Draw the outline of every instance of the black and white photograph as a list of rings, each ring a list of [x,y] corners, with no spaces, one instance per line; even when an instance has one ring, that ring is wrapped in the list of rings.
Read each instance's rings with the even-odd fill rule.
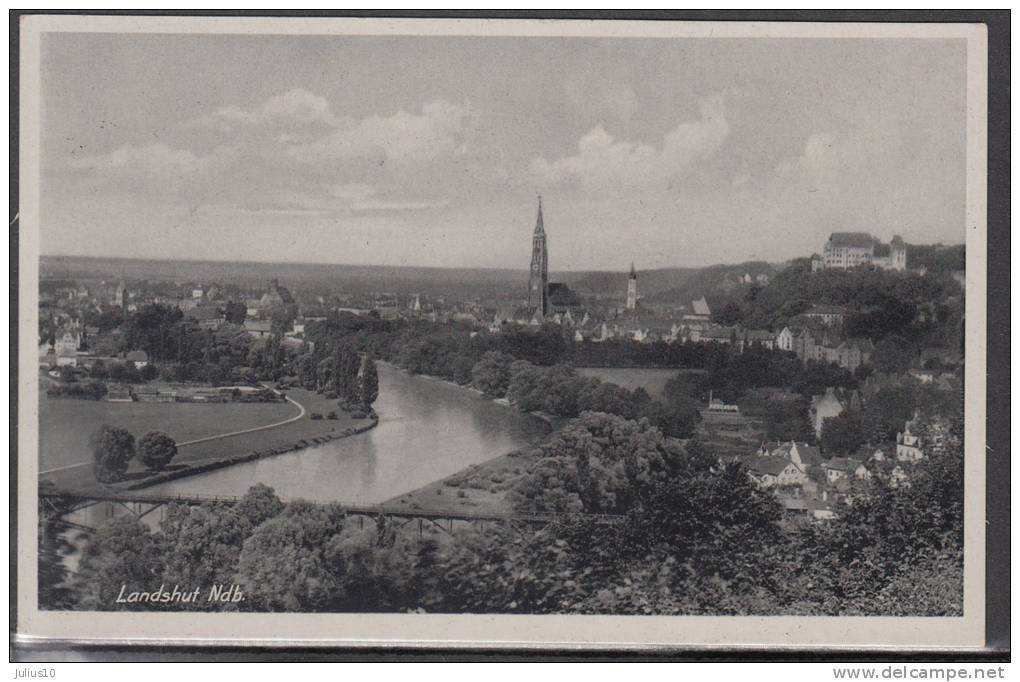
[[[184,639],[210,623],[235,637],[268,637],[265,614],[357,616],[342,637],[378,641],[383,615],[425,640],[528,639],[561,616],[579,617],[576,637],[591,644],[649,624],[657,641],[719,642],[804,640],[973,645],[984,633],[984,33],[973,25],[802,25],[470,20],[299,19],[40,16],[22,40],[20,271],[19,480],[22,614],[40,636],[129,638],[136,622]],[[515,638],[488,636],[475,616],[523,616]],[[279,636],[306,637],[316,621],[293,620]]]

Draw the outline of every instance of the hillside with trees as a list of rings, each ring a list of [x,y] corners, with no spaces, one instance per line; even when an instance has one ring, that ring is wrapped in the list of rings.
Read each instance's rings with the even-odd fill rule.
[[[789,324],[797,324],[798,317],[816,305],[844,306],[849,312],[842,331],[846,336],[868,338],[876,343],[888,337],[898,336],[913,350],[927,346],[958,348],[964,301],[962,288],[947,272],[933,271],[925,274],[869,269],[843,270],[834,269],[812,272],[808,260],[800,260],[776,275],[764,286],[753,286],[738,295],[718,298],[713,308],[727,311],[727,324],[741,323],[748,328],[778,330]]]
[[[746,274],[756,279],[760,274],[770,279],[784,267],[760,261],[749,261],[737,264],[715,265],[691,270],[683,281],[666,289],[658,289],[647,286],[645,273],[641,273],[639,284],[645,303],[668,305],[689,305],[691,301],[705,296],[712,307],[718,307],[729,298],[735,295],[739,295],[760,284],[746,283],[741,280]]]

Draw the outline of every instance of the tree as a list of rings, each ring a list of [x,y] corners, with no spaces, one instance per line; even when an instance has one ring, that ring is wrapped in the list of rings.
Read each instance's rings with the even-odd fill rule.
[[[361,388],[359,378],[359,373],[361,365],[361,359],[357,351],[352,349],[346,354],[344,366],[346,377],[347,394],[344,397],[350,404],[355,405],[359,403],[361,399]]]
[[[104,425],[91,435],[89,443],[93,456],[93,469],[97,481],[104,483],[114,482],[121,479],[126,472],[130,461],[135,455],[135,439],[131,433],[122,428]]]
[[[660,482],[647,495],[641,505],[631,510],[626,522],[619,530],[623,552],[632,558],[641,558],[663,550],[681,567],[686,567],[695,577],[714,578],[751,583],[759,580],[771,547],[781,543],[781,509],[774,495],[756,485],[741,466],[708,467],[701,460],[697,466],[681,471],[676,479]]]
[[[357,352],[351,348],[338,346],[334,354],[336,368],[335,372],[334,383],[338,396],[343,402],[349,405],[359,404],[361,400],[361,389],[358,374],[361,361]]]
[[[724,325],[733,325],[739,323],[742,318],[742,311],[740,305],[733,301],[728,301],[723,307],[713,312],[712,318],[714,322]]]
[[[177,445],[174,439],[165,433],[158,431],[148,433],[139,440],[137,455],[140,462],[147,466],[150,470],[161,471],[177,455]]]
[[[331,356],[325,358],[316,365],[315,364],[314,375],[317,390],[327,390],[331,385],[335,386],[337,370],[337,361],[335,356]]]
[[[657,401],[647,403],[642,409],[639,415],[649,419],[650,423],[661,429],[664,435],[677,438],[687,439],[693,436],[701,419],[700,411],[697,404],[691,399],[680,398],[664,404]]]
[[[846,455],[852,454],[862,445],[866,442],[865,424],[859,412],[848,409],[837,416],[825,419],[822,426],[821,437],[822,450],[829,454]]]
[[[708,378],[706,374],[698,372],[689,372],[681,371],[667,381],[663,390],[664,399],[669,402],[681,399],[692,399],[696,401],[701,401],[708,390]]]
[[[116,362],[109,365],[109,378],[114,381],[122,383],[141,383],[141,376],[139,372],[136,368],[133,363],[127,362]]]
[[[146,604],[119,604],[116,600],[122,589],[125,593],[154,591],[162,582],[164,550],[162,542],[139,520],[130,515],[116,518],[108,524],[99,528],[91,537],[82,554],[77,572],[71,580],[71,592],[76,596],[78,608],[88,610],[103,610],[135,608],[146,608]]]
[[[658,482],[668,480],[683,458],[682,451],[665,440],[661,432],[643,420],[638,422],[607,414],[586,412],[561,430],[554,439],[541,447],[541,456],[531,470],[520,479],[510,493],[511,502],[518,511],[611,513],[622,513],[631,507],[642,492]]]
[[[337,588],[331,599],[334,609],[357,612],[384,612],[405,611],[416,606],[422,575],[428,567],[421,559],[433,559],[435,541],[420,541],[404,533],[376,532],[381,524],[375,530],[347,528],[329,540],[326,553],[327,564]]]
[[[510,368],[515,359],[508,354],[497,351],[488,351],[482,357],[472,368],[472,385],[489,397],[502,397],[506,394],[511,378]]]
[[[250,488],[236,505],[237,511],[247,518],[253,529],[268,519],[277,515],[283,510],[285,505],[275,493],[274,489],[259,482]]]
[[[331,379],[333,386],[333,390],[338,396],[342,398],[348,394],[349,390],[346,382],[348,377],[346,370],[347,351],[342,346],[337,345],[333,352],[332,361],[332,365],[333,371],[331,375]]]
[[[912,386],[906,385],[893,385],[882,388],[869,398],[865,406],[863,413],[867,435],[870,441],[876,443],[894,440],[897,433],[903,429],[904,422],[911,418],[917,405],[916,392]]]
[[[241,325],[244,323],[247,316],[247,308],[245,303],[229,301],[225,307],[225,318],[228,323],[236,325]]]
[[[375,361],[370,354],[366,353],[363,359],[361,368],[360,397],[361,403],[367,411],[372,405],[378,397],[379,391],[379,384],[377,368]]]
[[[632,393],[632,399],[634,403],[638,408],[651,402],[652,400],[650,395],[644,387],[638,386]]]
[[[345,514],[342,508],[335,506],[320,506],[296,499],[287,505],[283,512],[263,522],[244,543],[238,561],[237,578],[252,607],[275,611],[327,611],[338,593],[338,584],[326,553],[329,542],[343,530]]]
[[[615,384],[594,379],[589,379],[582,385],[577,398],[577,408],[581,411],[601,412],[618,415],[628,418],[634,418],[636,405],[631,392]]]
[[[199,505],[169,505],[161,526],[165,540],[166,548],[162,581],[167,585],[195,586],[228,585],[233,582],[239,556],[244,542],[252,533],[253,525],[234,505],[221,503]],[[223,605],[217,602],[198,600],[182,607],[191,610],[222,610]]]
[[[78,551],[70,541],[70,536],[62,518],[73,511],[74,504],[71,498],[50,498],[39,501],[38,548],[38,597],[40,608],[56,610],[66,610],[73,605],[73,596],[68,588],[67,581],[70,576],[70,572],[65,564],[64,557]],[[40,487],[52,487],[52,483],[48,481],[40,482]]]
[[[796,573],[809,578],[809,584],[801,588],[803,596],[819,603],[820,611],[835,615],[958,615],[962,612],[963,476],[962,419],[923,418],[916,428],[926,443],[933,443],[926,458],[912,467],[910,485],[893,487],[875,476],[846,509],[826,526],[814,527],[797,536],[793,554],[799,564]]]
[[[751,390],[744,398],[750,404],[747,411],[741,403],[741,410],[747,412],[754,411],[760,413],[765,431],[765,439],[772,441],[813,441],[815,436],[809,418],[809,405],[807,399],[798,394],[784,394],[766,393],[759,390]]]
[[[101,360],[97,360],[90,369],[90,376],[95,379],[105,379],[108,375],[108,370],[106,364]]]
[[[872,356],[872,361],[875,367],[879,371],[895,373],[901,373],[909,369],[913,359],[913,353],[903,338],[898,336],[888,336],[877,343]]]
[[[452,373],[454,382],[462,386],[468,385],[472,383],[472,371],[475,363],[471,356],[463,355],[457,355],[452,362]]]

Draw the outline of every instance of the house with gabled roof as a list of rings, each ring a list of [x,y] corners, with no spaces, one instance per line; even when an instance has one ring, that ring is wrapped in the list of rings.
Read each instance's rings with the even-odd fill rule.
[[[133,350],[128,352],[125,356],[126,361],[133,364],[136,369],[141,369],[145,367],[149,364],[149,357],[146,351],[142,350]]]
[[[863,467],[863,462],[851,458],[839,457],[833,457],[822,464],[828,483],[835,483],[840,480],[858,477],[857,474],[859,468]]]
[[[800,485],[806,480],[805,472],[793,462],[779,457],[754,457],[744,461],[744,464],[752,478],[764,487]]]

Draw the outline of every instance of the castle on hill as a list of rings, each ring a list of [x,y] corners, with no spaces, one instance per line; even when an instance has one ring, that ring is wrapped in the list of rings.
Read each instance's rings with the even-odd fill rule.
[[[860,232],[837,232],[831,234],[823,249],[823,256],[813,255],[812,260],[812,271],[827,269],[847,269],[868,265],[887,270],[904,271],[907,267],[907,256],[906,245],[900,236],[896,235],[887,245],[868,233]]]

